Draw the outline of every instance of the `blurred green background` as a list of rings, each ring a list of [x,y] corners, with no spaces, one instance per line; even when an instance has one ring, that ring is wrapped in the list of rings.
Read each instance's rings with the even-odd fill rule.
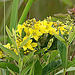
[[[48,16],[54,16],[54,14],[63,13],[63,14],[67,13],[67,9],[72,9],[74,7],[75,1],[75,0],[34,0],[34,3],[33,3],[31,8],[29,12],[29,19],[34,18],[36,18],[38,20],[42,20]],[[3,28],[4,24],[4,0],[0,0],[0,41],[1,43],[4,39],[3,38],[4,31],[3,33],[4,26]],[[12,6],[12,1],[14,0],[5,0],[5,12],[6,16],[5,14],[6,25],[11,26],[9,25],[10,23],[10,18]],[[23,11],[25,6],[26,6],[27,0],[19,0],[18,15],[18,21]]]

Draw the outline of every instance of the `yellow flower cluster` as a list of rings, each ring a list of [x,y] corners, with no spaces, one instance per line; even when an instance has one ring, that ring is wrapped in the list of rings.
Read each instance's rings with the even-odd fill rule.
[[[6,57],[5,56],[1,50],[0,51],[0,58]]]
[[[25,53],[29,53],[29,51],[34,51],[32,50],[37,51],[36,48],[38,44],[37,43],[40,37],[44,34],[48,34],[53,35],[54,32],[55,34],[59,35],[59,28],[61,32],[61,34],[65,35],[63,34],[69,34],[67,27],[69,25],[64,25],[63,23],[59,21],[53,22],[46,19],[45,19],[42,21],[38,20],[40,21],[36,21],[35,19],[30,19],[32,20],[28,20],[21,25],[20,24],[17,26],[16,35],[17,39],[16,37],[17,48],[20,49],[21,49],[22,53],[27,54]],[[13,44],[10,48],[10,45],[8,44],[4,46],[12,50],[18,55],[18,54],[17,50],[13,47]],[[32,35],[31,39],[25,44],[24,44],[22,48],[20,48],[21,43],[25,40],[30,36]],[[69,27],[70,31],[72,28],[73,27]],[[23,32],[24,36],[22,34]],[[35,41],[33,41],[34,38]]]

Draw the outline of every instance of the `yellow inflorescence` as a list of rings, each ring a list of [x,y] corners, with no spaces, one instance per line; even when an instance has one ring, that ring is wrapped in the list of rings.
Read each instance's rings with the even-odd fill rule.
[[[41,36],[44,34],[48,34],[53,35],[54,32],[55,34],[59,35],[59,28],[61,32],[61,34],[63,34],[64,35],[66,31],[66,34],[69,34],[67,27],[67,25],[65,25],[61,22],[59,21],[55,22],[49,21],[45,19],[42,21],[38,20],[40,21],[36,21],[35,19],[30,19],[32,20],[28,20],[21,25],[19,24],[16,31],[16,35],[17,39],[16,37],[17,48],[20,49],[20,47],[21,43],[25,40],[30,36],[32,35],[31,39],[27,42],[27,43],[23,45],[22,50],[24,54],[26,54],[30,52],[28,51],[33,51],[33,49],[35,53],[37,50],[35,50],[35,47],[36,48],[38,44],[37,45],[38,40],[40,37]],[[10,46],[9,42],[7,45],[3,45],[6,47],[12,50],[18,55],[18,54],[17,50],[12,46],[14,45]],[[25,34],[22,38],[22,32],[25,32]],[[69,27],[71,31],[72,28],[73,27]],[[33,39],[37,42],[32,42],[34,41],[32,39]],[[50,18],[51,20],[51,17]]]

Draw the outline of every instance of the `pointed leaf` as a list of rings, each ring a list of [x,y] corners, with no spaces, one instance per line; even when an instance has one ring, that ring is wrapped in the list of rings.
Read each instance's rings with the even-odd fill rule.
[[[68,68],[66,72],[71,71],[75,71],[75,67],[70,67],[69,70]],[[54,75],[57,75],[61,73],[63,73],[63,69],[61,70]]]
[[[74,40],[75,36],[75,32],[71,32],[69,35],[68,40],[70,43]]]
[[[31,57],[32,59],[32,57],[34,53],[35,52],[31,52],[28,56],[24,56],[23,61],[26,63]]]
[[[14,39],[16,38],[13,38],[13,36],[11,32],[10,31],[6,25],[6,30],[10,39],[12,43],[15,48],[18,47],[16,45],[16,41]]]
[[[19,68],[15,65],[11,63],[1,62],[0,63],[0,68],[7,69],[7,67],[13,71],[19,73]]]
[[[29,65],[23,69],[21,74],[19,75],[25,75],[30,69],[32,65],[31,63],[30,65]]]
[[[60,41],[58,39],[58,41],[57,45],[58,49],[61,59],[63,68],[66,68],[67,62],[66,63],[67,59],[66,55],[67,53],[67,49],[65,45]]]
[[[59,60],[57,61],[52,61],[52,62],[48,64],[43,68],[42,75],[46,75],[55,70],[59,68],[60,66],[61,68],[61,61]]]
[[[42,67],[39,61],[38,59],[34,66],[34,75],[41,75],[42,73]]]
[[[12,70],[7,67],[8,70],[14,75],[16,74],[12,71]]]
[[[75,60],[71,61],[68,60],[67,69],[73,66],[74,64],[75,66]]]
[[[6,53],[10,55],[11,57],[17,61],[19,60],[19,57],[11,50],[7,48],[0,44],[0,48]]]
[[[58,40],[57,44],[57,48],[59,52],[61,59],[63,68],[65,69],[67,66],[67,56],[68,52],[67,54],[67,48],[65,44],[60,40]],[[63,35],[62,35],[60,30],[59,29],[59,34],[62,39],[63,39]]]
[[[16,22],[17,24],[17,18],[18,10],[19,0],[13,0],[12,9],[10,22],[10,30],[11,32],[13,27],[15,29],[17,25]]]
[[[50,61],[51,60],[52,62],[53,58],[54,58],[59,54],[58,50],[55,50],[51,55]]]
[[[25,8],[19,21],[19,24],[23,24],[23,23],[25,20],[29,11],[32,4],[34,0],[29,0]]]
[[[66,41],[60,36],[54,33],[53,33],[56,38],[66,45],[67,45]]]

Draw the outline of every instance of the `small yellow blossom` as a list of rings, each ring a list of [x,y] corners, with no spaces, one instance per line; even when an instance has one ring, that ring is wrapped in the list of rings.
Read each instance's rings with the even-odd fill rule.
[[[37,43],[31,43],[32,47],[36,47],[37,45]]]
[[[9,49],[12,47],[10,47],[10,43],[9,43],[6,45],[3,46]]]
[[[14,49],[14,51],[18,56],[18,53],[16,49]]]

